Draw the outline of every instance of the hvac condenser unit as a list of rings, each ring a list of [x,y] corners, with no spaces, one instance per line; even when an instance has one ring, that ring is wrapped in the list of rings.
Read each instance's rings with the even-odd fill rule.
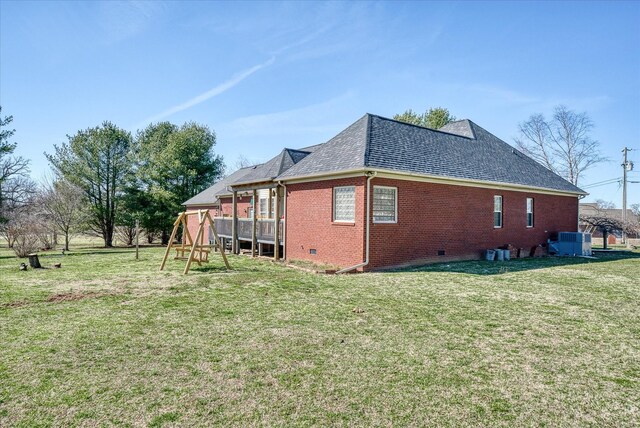
[[[549,252],[556,255],[565,256],[592,256],[591,239],[591,234],[578,232],[559,232],[557,241],[549,241]]]

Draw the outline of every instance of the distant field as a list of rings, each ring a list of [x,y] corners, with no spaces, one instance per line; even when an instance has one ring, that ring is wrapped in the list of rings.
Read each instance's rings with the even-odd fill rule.
[[[325,426],[436,425],[459,426],[636,426],[640,425],[640,253],[603,257],[594,261],[582,259],[543,259],[439,264],[409,271],[338,276],[317,275],[246,257],[230,256],[233,271],[227,272],[215,254],[211,263],[182,276],[183,262],[170,260],[166,272],[158,272],[162,248],[143,248],[138,262],[130,249],[79,249],[63,257],[58,250],[40,258],[46,268],[60,261],[62,269],[18,271],[19,261],[5,248],[0,248],[0,426],[197,426],[214,425]]]

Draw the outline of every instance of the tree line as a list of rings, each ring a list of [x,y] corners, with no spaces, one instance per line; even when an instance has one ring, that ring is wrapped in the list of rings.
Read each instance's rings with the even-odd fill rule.
[[[22,255],[40,248],[50,248],[56,243],[58,234],[64,235],[64,248],[68,250],[70,237],[75,233],[91,233],[101,237],[106,247],[112,247],[116,239],[131,246],[135,233],[135,225],[137,220],[150,243],[157,239],[166,244],[177,213],[183,210],[182,203],[208,187],[224,174],[223,158],[214,152],[216,134],[206,126],[191,122],[179,126],[168,122],[152,124],[133,134],[107,121],[98,126],[81,130],[67,137],[67,141],[54,147],[52,152],[45,154],[53,172],[53,176],[37,185],[29,176],[29,161],[14,154],[16,143],[10,141],[16,131],[8,128],[13,118],[9,116],[0,119],[1,130],[0,138],[0,230],[11,247]]]

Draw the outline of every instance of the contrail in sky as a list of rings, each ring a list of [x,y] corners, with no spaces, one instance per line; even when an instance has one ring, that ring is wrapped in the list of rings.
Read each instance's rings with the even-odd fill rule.
[[[151,122],[155,122],[179,112],[192,107],[229,90],[251,75],[263,68],[267,67],[275,62],[275,57],[271,57],[269,60],[261,64],[256,65],[235,75],[228,80],[201,94],[185,102],[170,108],[152,117],[146,119],[142,122],[142,126]]]

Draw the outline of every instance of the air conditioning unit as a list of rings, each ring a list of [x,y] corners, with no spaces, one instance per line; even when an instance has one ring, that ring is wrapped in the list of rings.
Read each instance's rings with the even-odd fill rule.
[[[561,256],[592,256],[591,239],[591,233],[575,232],[559,232],[557,241],[548,240],[549,248],[549,253]]]

